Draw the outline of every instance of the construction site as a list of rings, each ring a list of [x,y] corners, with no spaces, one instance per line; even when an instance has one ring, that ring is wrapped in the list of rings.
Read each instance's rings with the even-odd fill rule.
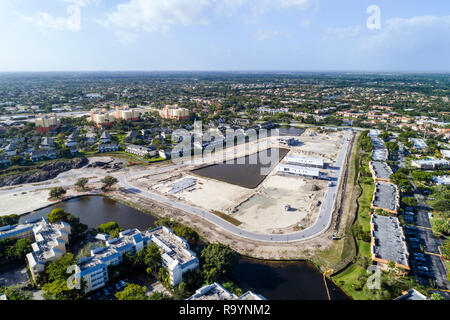
[[[164,196],[172,201],[181,203],[214,213],[244,230],[260,234],[288,234],[311,227],[317,220],[324,197],[329,186],[333,184],[340,169],[336,164],[337,154],[344,138],[344,133],[340,131],[332,132],[321,132],[310,128],[300,136],[289,138],[296,143],[284,144],[280,149],[280,142],[276,136],[244,145],[235,145],[233,152],[226,152],[225,159],[213,156],[200,164],[181,165],[172,170],[156,174],[138,176],[127,179],[131,186]],[[267,151],[278,154],[268,166],[261,163],[259,153]],[[253,155],[257,155],[258,162],[252,164],[247,161]],[[231,159],[237,160],[230,164]]]

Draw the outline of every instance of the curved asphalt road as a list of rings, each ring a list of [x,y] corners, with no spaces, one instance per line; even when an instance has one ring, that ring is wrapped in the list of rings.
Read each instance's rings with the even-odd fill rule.
[[[185,204],[173,201],[164,196],[146,191],[135,187],[129,184],[126,179],[136,175],[144,175],[141,173],[130,176],[122,176],[118,177],[120,184],[130,192],[147,197],[152,200],[169,206],[198,216],[237,236],[252,240],[276,243],[285,243],[296,242],[313,238],[321,234],[327,230],[331,223],[332,219],[332,215],[336,201],[336,195],[344,172],[343,167],[344,161],[350,145],[350,132],[346,131],[337,157],[336,166],[338,175],[334,177],[333,186],[329,186],[327,190],[322,204],[320,210],[318,218],[312,227],[293,233],[280,235],[278,234],[260,234],[247,231],[240,228],[207,211]]]
[[[125,188],[130,192],[143,196],[155,201],[200,217],[233,234],[237,236],[252,240],[276,243],[285,243],[296,242],[309,239],[316,237],[326,231],[330,226],[332,219],[332,215],[336,201],[336,195],[344,172],[343,167],[345,157],[348,151],[350,136],[350,132],[346,131],[337,157],[336,165],[335,165],[337,176],[332,176],[333,186],[329,186],[325,194],[320,210],[318,218],[312,227],[293,233],[280,235],[278,234],[260,234],[247,231],[240,228],[224,220],[218,216],[210,212],[185,204],[173,201],[168,198],[161,195],[143,190],[129,184],[126,179],[141,175],[155,174],[181,167],[183,165],[175,165],[156,169],[149,172],[141,172],[133,174],[126,174],[115,176],[119,181],[121,186]],[[26,186],[15,189],[9,189],[0,191],[0,195],[5,194],[39,190],[59,186],[66,186],[73,185],[73,181],[68,182],[61,182],[50,184],[46,184],[39,186]],[[98,182],[101,178],[91,179],[91,182]]]

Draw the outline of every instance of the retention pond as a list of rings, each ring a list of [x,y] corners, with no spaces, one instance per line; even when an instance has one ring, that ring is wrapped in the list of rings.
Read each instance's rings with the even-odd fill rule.
[[[303,261],[287,262],[275,262],[258,260],[242,257],[237,268],[231,277],[234,282],[244,289],[259,293],[269,299],[300,300],[327,300],[328,298],[322,274],[312,264]],[[155,217],[109,199],[96,196],[87,196],[69,200],[44,209],[38,210],[21,218],[21,222],[33,218],[44,216],[55,208],[61,208],[80,218],[81,222],[92,228],[97,228],[100,224],[111,221],[116,221],[122,229],[135,228],[142,230],[154,227]],[[328,280],[328,286],[332,299],[349,299],[337,286]]]

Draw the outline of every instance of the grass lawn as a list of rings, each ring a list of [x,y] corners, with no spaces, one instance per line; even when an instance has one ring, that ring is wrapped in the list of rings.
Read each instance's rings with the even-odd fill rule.
[[[447,280],[450,281],[450,261],[445,259],[442,261],[444,261],[444,265],[446,269],[447,273]]]
[[[356,215],[356,201],[360,193],[360,187],[356,184],[359,173],[360,152],[358,147],[359,143],[360,135],[357,135],[351,155],[350,162],[349,160],[350,168],[346,188],[346,196],[343,205],[343,210],[345,213],[342,217],[340,222],[341,224],[338,235],[339,240],[335,240],[331,246],[323,250],[315,250],[313,258],[311,260],[323,271],[332,269],[336,272],[344,268],[348,265],[357,253],[356,245],[350,230]]]
[[[364,291],[360,290],[358,291],[353,289],[353,284],[357,283],[358,276],[366,273],[366,270],[360,266],[356,264],[352,264],[337,275],[332,276],[332,280],[344,290],[348,294],[357,300],[366,300],[369,298]],[[358,256],[365,256],[371,259],[370,250],[370,244],[362,241],[357,241],[358,251]]]
[[[360,225],[364,231],[370,232],[370,218],[371,210],[370,206],[375,188],[374,180],[371,176],[368,164],[368,159],[363,157],[361,160],[361,167],[355,163],[355,169],[361,169],[361,176],[359,177],[359,181],[362,188],[362,193],[358,200],[359,205],[356,220],[354,225]],[[354,263],[345,269],[337,274],[332,276],[332,280],[344,290],[348,294],[357,300],[365,300],[369,298],[363,290],[355,290],[352,286],[358,282],[358,276],[366,274],[366,270],[362,267]],[[367,257],[371,262],[370,243],[358,240],[357,245],[358,250],[357,257]],[[348,236],[353,237],[350,233]]]
[[[238,226],[242,224],[240,221],[224,213],[214,210],[210,212],[216,215],[230,223],[236,226]]]
[[[167,159],[160,157],[156,157],[149,159],[144,159],[138,156],[131,154],[127,153],[124,151],[119,151],[117,152],[100,153],[96,152],[87,152],[83,153],[84,156],[89,157],[99,157],[110,156],[119,158],[132,162],[136,162],[141,165],[144,165],[159,162],[167,161]]]

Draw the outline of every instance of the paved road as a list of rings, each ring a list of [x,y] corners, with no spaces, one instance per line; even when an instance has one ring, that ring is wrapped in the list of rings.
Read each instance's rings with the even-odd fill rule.
[[[224,220],[213,213],[182,203],[174,201],[164,196],[144,190],[129,184],[128,179],[134,177],[160,173],[176,169],[183,166],[179,164],[133,173],[120,174],[115,176],[119,181],[120,186],[128,191],[148,198],[152,200],[198,216],[235,235],[252,240],[279,243],[295,242],[310,239],[316,237],[326,231],[329,227],[331,223],[339,185],[342,179],[345,171],[343,167],[346,155],[351,144],[351,131],[345,131],[334,167],[336,170],[330,178],[333,182],[333,186],[328,187],[319,212],[319,215],[314,225],[308,228],[294,233],[281,235],[261,234],[253,233],[242,229]],[[0,191],[0,195],[7,194],[33,191],[61,186],[64,187],[72,187],[75,182],[71,179],[37,186],[33,186],[27,185],[22,187],[11,189],[4,189]],[[90,179],[90,183],[101,181],[101,178]]]
[[[242,229],[226,221],[212,213],[183,203],[173,201],[167,197],[138,188],[129,184],[127,178],[134,177],[132,176],[119,176],[120,185],[125,188],[130,192],[146,197],[152,200],[198,216],[235,235],[252,240],[267,242],[282,243],[296,242],[313,238],[321,234],[327,230],[331,223],[339,184],[343,178],[344,168],[343,168],[345,157],[351,144],[351,132],[346,131],[337,157],[335,167],[340,169],[335,177],[333,177],[335,181],[333,185],[328,187],[322,204],[320,210],[318,218],[312,227],[293,233],[281,235],[261,234],[250,232]],[[142,175],[142,173],[134,175]]]

